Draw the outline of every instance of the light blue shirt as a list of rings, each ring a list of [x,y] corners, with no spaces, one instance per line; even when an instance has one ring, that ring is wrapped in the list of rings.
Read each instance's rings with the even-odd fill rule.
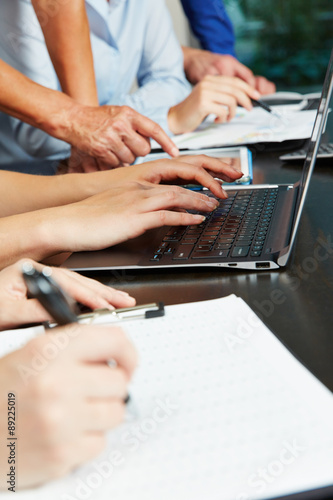
[[[100,104],[128,105],[157,122],[170,134],[167,123],[167,114],[170,107],[182,101],[190,93],[190,87],[184,75],[182,51],[174,33],[171,19],[163,0],[111,0],[109,4],[104,0],[87,0],[86,3],[91,33],[91,38],[99,100]],[[49,88],[60,90],[60,85],[48,54],[42,31],[37,19],[30,0],[6,0],[0,2],[0,58],[36,82]],[[39,157],[47,157],[53,159],[65,157],[70,154],[70,146],[33,127],[0,112],[0,164]],[[130,93],[135,79],[140,87],[134,93]]]

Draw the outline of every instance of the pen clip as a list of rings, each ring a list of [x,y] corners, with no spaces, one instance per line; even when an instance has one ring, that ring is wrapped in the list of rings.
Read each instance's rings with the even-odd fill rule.
[[[153,303],[131,307],[112,310],[106,309],[97,309],[89,313],[82,314],[78,316],[78,321],[81,322],[90,324],[96,319],[102,318],[104,316],[108,316],[112,318],[117,321],[129,320],[134,319],[151,319],[151,318],[164,316],[165,312],[164,305],[163,301],[158,303]]]

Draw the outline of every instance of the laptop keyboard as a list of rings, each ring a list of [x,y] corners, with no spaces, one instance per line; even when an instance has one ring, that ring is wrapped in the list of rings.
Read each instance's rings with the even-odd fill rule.
[[[318,149],[317,158],[318,159],[328,159],[333,157],[333,143],[327,143],[325,144],[321,144]],[[303,149],[299,149],[301,150],[294,151],[287,154],[282,155],[279,159],[287,161],[290,160],[301,160],[305,159],[307,154],[307,150]]]
[[[199,225],[183,227],[179,226],[172,227],[164,237],[150,261],[158,262],[166,255],[177,261],[183,261],[200,259],[233,258],[243,258],[248,257],[257,258],[261,256],[270,224],[278,193],[278,188],[269,188],[238,191],[228,191],[228,199],[220,201],[220,205],[215,211],[208,215],[205,221]]]

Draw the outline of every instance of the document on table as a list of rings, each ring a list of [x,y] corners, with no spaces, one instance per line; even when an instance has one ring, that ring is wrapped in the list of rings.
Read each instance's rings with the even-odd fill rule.
[[[108,447],[99,457],[64,478],[37,489],[15,494],[18,500],[111,500],[241,500],[270,498],[333,484],[333,395],[279,342],[240,297],[230,296],[222,299],[166,307],[166,315],[160,318],[123,322],[123,327],[138,349],[140,363],[130,387],[131,400],[126,423],[109,434]],[[11,498],[8,493],[1,493],[3,498]]]
[[[179,149],[199,149],[212,147],[233,146],[244,144],[251,144],[265,142],[281,142],[287,140],[305,139],[311,136],[316,114],[316,110],[297,111],[288,111],[284,109],[280,118],[256,106],[252,111],[248,111],[243,108],[238,108],[236,117],[229,123],[219,124],[215,124],[211,116],[200,125],[196,131],[189,133],[179,135],[172,138]],[[152,149],[161,147],[156,143],[152,143]]]

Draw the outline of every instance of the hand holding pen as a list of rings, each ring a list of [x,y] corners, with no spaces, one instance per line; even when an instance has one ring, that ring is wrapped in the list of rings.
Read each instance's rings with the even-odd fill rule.
[[[123,321],[127,319],[139,319],[144,318],[148,319],[164,315],[164,306],[162,303],[158,304],[150,304],[141,306],[118,309],[119,310],[102,309],[96,310],[86,314],[78,315],[77,304],[70,300],[55,281],[54,281],[48,268],[39,273],[31,263],[23,265],[22,273],[30,296],[39,301],[52,318],[56,321],[58,325],[64,325],[77,322],[90,323],[96,320],[106,318],[108,322],[112,322]],[[118,368],[116,359],[110,358],[106,361],[113,370]],[[130,397],[128,393],[122,400],[126,404],[130,401]],[[99,331],[96,336],[99,340]]]

